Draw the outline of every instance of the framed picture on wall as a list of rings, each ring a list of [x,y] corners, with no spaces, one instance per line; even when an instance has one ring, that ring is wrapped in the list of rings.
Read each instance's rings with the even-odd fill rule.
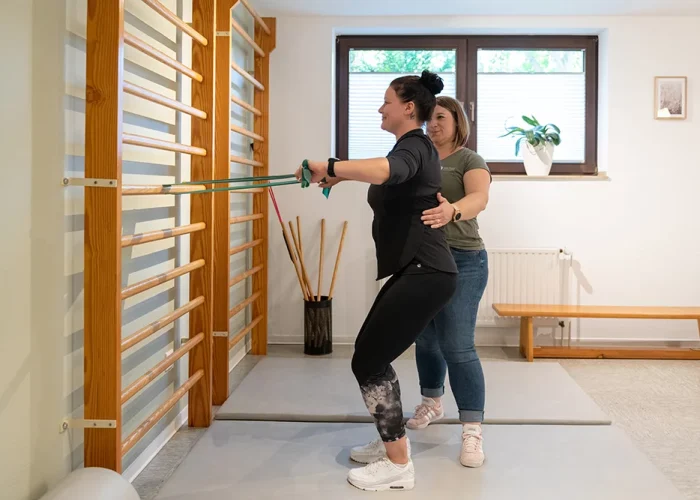
[[[655,119],[685,119],[687,115],[687,77],[679,76],[659,76],[655,78],[655,102],[654,115]]]

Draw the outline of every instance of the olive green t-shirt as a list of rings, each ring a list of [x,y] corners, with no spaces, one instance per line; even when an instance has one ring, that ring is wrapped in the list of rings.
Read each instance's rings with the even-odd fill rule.
[[[490,171],[486,163],[482,157],[470,149],[464,148],[455,152],[441,161],[442,169],[442,184],[441,193],[450,203],[454,203],[465,197],[464,174],[469,170],[481,168]],[[444,227],[448,245],[452,247],[464,250],[484,250],[484,244],[480,236],[477,218],[472,219],[450,222]]]

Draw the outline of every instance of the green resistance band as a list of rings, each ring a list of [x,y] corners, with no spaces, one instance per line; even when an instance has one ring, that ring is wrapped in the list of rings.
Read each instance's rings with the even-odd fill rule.
[[[265,183],[266,184],[247,184],[242,186],[213,188],[189,192],[188,194],[198,194],[214,192],[245,190],[255,188],[274,187],[301,183],[303,189],[311,185],[311,178],[312,174],[308,165],[308,160],[304,160],[302,164],[302,177],[301,181],[294,180],[292,181]],[[285,175],[242,177],[201,181],[192,181],[162,185],[166,188],[182,185],[225,184],[239,182],[268,181],[294,178],[295,174],[287,174]],[[323,188],[323,195],[327,198],[329,197],[331,188]]]
[[[294,174],[288,174],[284,175],[263,176],[251,177],[242,177],[223,179],[219,179],[204,181],[191,181],[179,183],[162,185],[165,187],[170,187],[178,185],[190,185],[213,184],[256,181],[265,180],[272,180],[294,178]],[[247,186],[249,187],[255,187],[254,186]]]
[[[302,181],[301,179],[302,188],[306,188],[310,186],[311,182],[312,174],[308,164],[308,160],[304,159],[302,163]],[[323,188],[323,194],[327,199],[330,194],[331,188]]]
[[[295,184],[299,184],[299,181],[295,180],[294,181],[290,181],[274,183],[256,184],[247,185],[232,187],[213,188],[209,189],[194,191],[186,194],[199,194],[213,192],[229,191],[242,190],[254,188],[274,187]],[[205,182],[195,183],[197,184],[204,184],[212,182],[210,180]]]

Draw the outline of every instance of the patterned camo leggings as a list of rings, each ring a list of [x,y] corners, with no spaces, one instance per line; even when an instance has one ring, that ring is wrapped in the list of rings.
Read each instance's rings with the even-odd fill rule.
[[[355,343],[355,351],[352,360],[352,370],[358,382],[365,403],[384,442],[396,441],[405,435],[404,421],[399,381],[391,363],[410,347],[435,315],[444,307],[456,290],[457,275],[434,270],[414,262],[390,278],[377,297],[361,328]]]

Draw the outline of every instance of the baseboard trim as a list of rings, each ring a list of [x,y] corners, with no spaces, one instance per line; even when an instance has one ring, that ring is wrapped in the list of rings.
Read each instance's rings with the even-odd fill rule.
[[[282,335],[277,336],[269,336],[268,341],[268,345],[303,345],[304,341],[303,335],[296,335],[292,336]],[[333,345],[354,345],[356,337],[338,337],[334,336],[332,341]]]
[[[630,339],[620,338],[616,339],[604,338],[587,338],[579,340],[572,339],[571,347],[643,347],[654,348],[691,347],[696,345],[700,342],[699,338],[677,339]],[[519,347],[519,337],[517,333],[499,331],[499,329],[489,328],[482,330],[477,330],[476,337],[476,346],[481,347]],[[304,340],[302,335],[292,336],[270,336],[268,341],[269,345],[303,345]],[[354,345],[355,337],[338,337],[333,339],[333,345]],[[539,342],[535,338],[535,347],[546,346],[553,346],[557,347],[562,344],[558,338],[555,344],[549,339],[543,339]],[[564,339],[564,345],[568,346],[567,339]]]
[[[122,474],[129,482],[133,482],[145,468],[176,433],[180,427],[186,423],[188,418],[188,408],[186,405],[183,409],[167,427],[157,436],[153,440],[148,446]]]

